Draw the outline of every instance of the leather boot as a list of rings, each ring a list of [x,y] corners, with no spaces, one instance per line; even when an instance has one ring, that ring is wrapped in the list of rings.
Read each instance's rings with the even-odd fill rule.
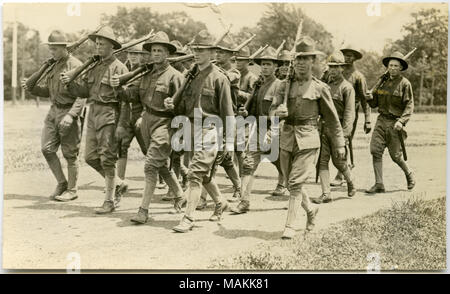
[[[242,214],[248,212],[250,207],[250,204],[248,200],[241,200],[237,206],[233,208],[229,209],[235,214]]]
[[[297,192],[293,192],[295,193],[291,193],[291,195],[289,199],[288,210],[285,227],[282,237],[282,239],[291,239],[295,236],[296,232],[294,228],[294,225],[297,218],[301,199],[299,193]]]
[[[406,175],[407,185],[408,190],[412,190],[414,187],[416,182],[415,181],[415,177],[413,172],[412,171],[407,174],[404,175]]]
[[[313,199],[312,200],[313,203],[319,204],[332,202],[331,194],[329,193],[323,193],[322,195],[317,198]]]
[[[67,189],[68,183],[66,182],[62,182],[64,183],[58,183],[54,191],[49,197],[50,200],[58,200],[55,198],[63,194]]]
[[[137,223],[140,224],[145,224],[148,220],[149,219],[148,214],[148,209],[144,209],[140,207],[138,212],[135,216],[131,218],[131,222]]]
[[[208,219],[211,221],[220,221],[222,217],[223,212],[228,208],[228,205],[226,201],[221,202],[217,203],[216,202],[215,209],[213,215]]]
[[[354,183],[354,179],[353,179],[349,168],[347,168],[343,173],[345,179],[347,183],[347,189],[348,195],[349,197],[353,197],[356,193],[356,189]]]
[[[368,194],[383,193],[385,193],[385,189],[384,184],[380,183],[377,183],[370,188],[370,189],[364,191]]]
[[[78,172],[79,172],[77,164],[68,164],[68,182],[67,189],[62,195],[58,196],[55,197],[56,200],[64,202],[70,201],[74,200],[78,198],[77,191],[77,186]]]
[[[114,202],[110,200],[105,200],[102,206],[98,208],[95,209],[95,213],[100,214],[107,214],[113,212],[115,209]]]
[[[185,233],[193,229],[194,225],[194,220],[186,216],[184,216],[178,225],[173,228],[174,231],[177,232],[181,233]]]

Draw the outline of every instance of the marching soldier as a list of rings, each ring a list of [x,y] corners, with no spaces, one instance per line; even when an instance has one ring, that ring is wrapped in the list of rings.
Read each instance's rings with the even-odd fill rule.
[[[236,51],[233,49],[234,45],[228,38],[224,38],[217,46],[216,55],[217,61],[216,65],[223,70],[230,81],[232,102],[233,102],[233,109],[236,114],[239,94],[239,88],[241,75],[238,69],[232,67],[231,59]],[[234,162],[234,156],[233,152],[227,151],[219,151],[218,159],[216,161],[216,165],[221,165],[224,169],[233,184],[234,192],[230,200],[231,201],[238,201],[241,196],[241,186],[239,174]],[[242,161],[242,151],[235,151],[238,162]]]
[[[120,143],[119,153],[119,157],[117,161],[117,175],[119,179],[123,181],[123,193],[126,193],[128,186],[125,181],[125,177],[126,171],[128,150],[134,137],[137,141],[142,153],[145,155],[147,149],[141,133],[140,126],[142,120],[141,116],[143,111],[143,106],[139,103],[131,103],[121,102],[121,115],[120,113],[121,122],[118,126],[116,132],[118,136],[117,138]],[[148,52],[143,50],[141,43],[132,47],[127,50],[127,58],[126,65],[129,71],[134,71],[140,66],[148,61]]]
[[[288,182],[288,187],[290,194],[288,213],[283,238],[290,239],[296,234],[293,225],[297,217],[300,201],[307,214],[307,222],[306,229],[309,231],[313,229],[318,209],[310,203],[309,197],[304,185],[311,171],[316,154],[320,146],[320,139],[317,124],[319,115],[322,116],[329,131],[338,158],[344,158],[345,152],[345,142],[337,113],[332,101],[329,87],[318,79],[312,76],[312,68],[316,58],[321,52],[315,50],[314,41],[308,36],[299,42],[296,49],[297,53],[294,63],[294,77],[284,81],[275,97],[271,109],[271,114],[277,115],[281,118],[286,118],[284,125],[280,132],[280,143],[281,151],[280,158],[282,171]],[[285,86],[289,86],[287,94]]]
[[[372,108],[378,107],[379,115],[372,136],[370,144],[370,150],[372,155],[375,178],[375,185],[365,191],[370,194],[379,193],[385,193],[385,188],[383,183],[382,164],[382,158],[385,148],[387,147],[392,160],[402,169],[406,177],[408,190],[414,189],[415,184],[415,180],[413,172],[409,167],[406,161],[402,156],[406,157],[406,150],[404,150],[404,140],[408,137],[404,128],[408,122],[413,112],[414,104],[412,87],[408,79],[401,75],[401,71],[405,71],[408,67],[408,64],[400,52],[394,52],[391,56],[385,57],[382,61],[383,65],[387,68],[387,72],[379,80],[373,90],[373,99],[367,101]]]
[[[370,133],[371,129],[371,113],[370,108],[367,103],[368,90],[366,80],[363,74],[355,68],[354,62],[362,58],[362,54],[358,51],[348,46],[340,50],[344,55],[346,65],[344,65],[344,77],[353,87],[355,91],[355,117],[349,142],[353,141],[353,139],[356,129],[359,116],[359,109],[361,106],[365,117],[364,130],[365,134]],[[342,174],[338,172],[334,180],[331,184],[331,186],[339,186],[344,183],[344,179]]]
[[[41,150],[50,168],[58,183],[56,189],[50,196],[50,200],[68,201],[77,199],[78,157],[81,139],[81,129],[78,119],[82,113],[86,99],[78,98],[67,91],[63,86],[59,80],[60,73],[73,69],[81,65],[80,61],[68,53],[67,48],[68,43],[62,31],[54,30],[48,38],[48,42],[49,50],[56,63],[47,75],[44,86],[34,85],[28,84],[26,79],[22,81],[22,87],[34,95],[42,97],[49,97],[52,105],[45,119],[41,139]],[[67,180],[62,169],[60,161],[56,153],[60,145],[62,153],[67,162]]]
[[[288,72],[289,67],[291,58],[290,56],[290,52],[287,50],[282,50],[278,58],[278,59],[283,62],[281,63],[276,72],[276,75],[279,80],[283,80],[286,79]]]
[[[330,88],[331,96],[339,118],[343,131],[344,137],[346,141],[350,139],[353,122],[355,118],[354,110],[355,104],[355,92],[352,85],[348,81],[344,79],[343,73],[345,61],[343,54],[339,51],[331,55],[328,60],[328,84]],[[347,182],[348,196],[352,197],[356,192],[350,170],[345,157],[342,159],[336,157],[336,153],[332,144],[332,138],[326,123],[321,134],[321,147],[318,162],[318,169],[322,191],[322,195],[318,198],[312,201],[319,204],[332,201],[330,190],[329,160],[331,156],[333,164],[344,177]]]
[[[119,201],[122,193],[123,186],[119,178],[117,178],[115,165],[117,160],[118,148],[116,129],[120,113],[119,108],[119,101],[113,88],[110,82],[110,78],[116,74],[124,74],[128,71],[125,65],[117,59],[113,53],[115,49],[121,48],[121,44],[116,39],[114,33],[110,27],[105,26],[101,30],[94,34],[88,36],[95,44],[97,53],[100,57],[100,61],[83,77],[81,83],[73,82],[67,84],[70,80],[70,76],[62,73],[60,78],[63,83],[67,85],[69,92],[76,96],[87,98],[94,103],[90,104],[88,118],[86,140],[85,158],[86,162],[100,174],[105,180],[105,200],[102,206],[94,210],[99,214],[104,214],[113,212]]]
[[[224,126],[234,128],[234,124],[230,125],[225,124],[227,117],[234,118],[234,113],[230,90],[230,83],[228,79],[225,75],[218,67],[211,63],[211,58],[216,48],[213,43],[213,37],[206,31],[201,31],[194,39],[191,47],[195,56],[195,76],[183,91],[180,103],[170,98],[166,99],[165,104],[168,109],[175,109],[176,114],[186,115],[191,120],[191,143],[193,143],[195,137],[193,124],[194,116],[197,117],[199,113],[203,121],[206,118],[212,118],[221,119]],[[212,169],[218,153],[218,148],[209,148],[204,145],[200,148],[192,149],[188,175],[189,185],[187,196],[187,205],[185,213],[180,222],[173,230],[177,232],[187,232],[194,227],[194,213],[200,198],[202,183],[216,204],[214,212],[210,219],[212,221],[220,220],[223,212],[227,207],[227,201],[222,199],[222,196],[214,178],[208,177],[209,172]],[[203,144],[220,144],[217,140],[217,130],[215,125],[202,125],[202,128],[197,135],[202,137]]]
[[[182,79],[182,75],[167,62],[166,58],[176,51],[176,47],[169,42],[169,38],[165,32],[160,31],[156,33],[154,37],[143,45],[144,49],[150,52],[153,65],[153,70],[142,78],[139,87],[134,87],[124,90],[120,88],[118,95],[120,99],[129,102],[134,101],[135,103],[140,102],[145,109],[142,121],[141,130],[148,150],[147,150],[144,169],[145,173],[145,184],[141,206],[136,216],[131,219],[132,222],[143,224],[147,222],[149,218],[148,211],[151,199],[154,193],[159,173],[163,178],[175,195],[174,203],[174,207],[179,213],[183,200],[183,191],[173,172],[169,170],[169,158],[172,151],[171,144],[171,121],[174,116],[173,111],[167,111],[164,106],[164,99],[173,96],[181,85]],[[114,76],[111,82],[114,87],[119,86],[119,76]]]
[[[250,63],[250,52],[248,46],[244,46],[240,51],[235,54],[236,64],[236,68],[240,74],[240,81],[238,99],[237,104],[238,106],[243,105],[249,100],[253,91],[254,85],[258,78],[255,74],[249,71],[248,67]]]
[[[260,79],[256,83],[253,96],[247,105],[247,108],[244,106],[240,108],[238,114],[244,116],[253,115],[256,119],[255,131],[257,138],[259,138],[259,129],[258,124],[260,116],[268,117],[270,107],[273,101],[274,94],[278,92],[282,82],[275,77],[275,72],[279,64],[281,63],[277,58],[276,50],[269,46],[261,55],[253,60],[261,67],[261,74]],[[266,152],[261,151],[258,140],[257,143],[257,150],[245,150],[245,156],[243,161],[242,180],[242,199],[236,207],[231,209],[235,214],[239,214],[247,212],[250,207],[250,195],[254,178],[254,174],[261,160],[261,156]],[[280,169],[278,160],[277,159],[278,165],[274,162],[278,170]]]

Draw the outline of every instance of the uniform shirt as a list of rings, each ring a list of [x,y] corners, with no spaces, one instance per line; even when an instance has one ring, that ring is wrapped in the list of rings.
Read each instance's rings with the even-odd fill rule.
[[[225,126],[227,116],[234,116],[233,106],[231,98],[230,83],[228,79],[216,65],[211,64],[198,73],[198,74],[186,88],[183,93],[181,103],[175,107],[176,114],[186,115],[190,119],[194,119],[194,108],[198,108],[203,118],[220,116]]]
[[[230,82],[231,91],[231,95],[233,106],[232,104],[234,112],[238,111],[237,110],[238,101],[240,86],[241,73],[236,69],[232,67],[230,63],[221,66],[220,68],[223,69]]]
[[[370,107],[367,106],[368,95],[367,85],[366,80],[364,76],[360,71],[356,70],[354,66],[350,66],[345,68],[344,73],[344,78],[353,86],[355,93],[355,103],[360,103],[364,113],[366,121],[370,121]]]
[[[257,117],[262,116],[269,116],[269,111],[279,87],[281,86],[281,81],[277,79],[273,74],[263,80],[261,85],[257,90],[255,98],[256,101],[252,101],[250,107],[249,111],[249,115],[253,115]]]
[[[60,80],[60,75],[62,72],[69,71],[73,69],[82,65],[82,63],[76,58],[70,55],[68,55],[60,59],[59,59],[51,70],[47,75],[43,86],[36,85],[29,91],[34,95],[42,97],[49,97],[52,104],[55,103],[63,105],[73,105],[68,113],[72,116],[75,117],[81,114],[81,112],[85,104],[85,99],[78,98],[67,90]]]
[[[174,95],[180,87],[182,82],[183,77],[182,74],[175,69],[166,61],[159,68],[155,68],[148,74],[142,77],[138,87],[134,86],[122,91],[119,91],[119,96],[125,101],[135,103],[139,103],[154,112],[162,115],[160,116],[173,115],[173,111],[168,111],[163,104],[165,99]]]
[[[294,146],[294,140],[297,143],[299,150],[316,148],[320,148],[320,139],[317,125],[312,124],[298,125],[291,125],[287,123],[288,120],[317,121],[321,114],[330,132],[334,148],[344,147],[345,143],[342,130],[336,110],[333,104],[329,86],[312,76],[311,79],[302,83],[296,80],[292,82],[289,90],[287,107],[288,109],[288,118],[281,129],[280,136],[280,148],[287,151],[292,151]],[[271,109],[271,113],[284,101],[285,91],[287,81],[284,79],[276,94]]]
[[[80,97],[87,97],[90,101],[104,103],[115,103],[120,102],[116,96],[116,92],[110,84],[110,80],[113,75],[121,75],[128,72],[126,66],[113,55],[98,62],[82,79],[82,84],[72,83],[68,86],[70,91]]]
[[[122,102],[120,118],[120,126],[134,127],[135,124],[138,119],[142,116],[143,108],[142,104],[139,102],[140,103],[133,102],[135,103],[123,102]],[[128,63],[127,61],[126,65],[129,71],[131,72],[137,69],[141,65],[139,65],[132,67],[129,61]],[[128,87],[139,87],[139,81],[135,81]]]
[[[350,137],[351,135],[354,119],[355,121],[355,92],[352,85],[346,80],[342,77],[335,80],[328,83],[330,87],[330,92],[343,130],[344,137]]]
[[[400,118],[398,119],[404,126],[408,122],[413,112],[414,104],[412,87],[408,79],[399,75],[392,79],[388,78],[381,87],[378,87],[373,93],[373,99],[368,101],[369,105],[374,108],[378,106],[378,113],[383,114],[392,115]]]
[[[239,88],[238,102],[237,100],[238,105],[245,105],[245,104],[250,98],[252,94],[254,87],[254,85],[258,78],[257,76],[248,70],[248,68],[245,68],[241,71],[240,72],[241,76]]]

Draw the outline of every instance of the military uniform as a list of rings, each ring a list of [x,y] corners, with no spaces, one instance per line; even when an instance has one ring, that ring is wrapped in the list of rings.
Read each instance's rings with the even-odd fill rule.
[[[36,85],[28,89],[33,95],[50,98],[51,106],[49,111],[45,119],[41,137],[41,150],[48,164],[58,183],[56,191],[51,195],[51,199],[63,201],[77,199],[78,157],[81,138],[81,128],[79,118],[84,108],[86,99],[78,98],[67,91],[59,79],[60,73],[71,70],[81,65],[81,61],[70,55],[58,59],[47,75],[42,86]],[[55,30],[49,37],[49,45],[57,43],[58,45],[67,44],[61,32]],[[68,176],[68,181],[62,170],[60,162],[56,153],[60,145],[62,153],[67,162]],[[60,123],[67,114],[73,118],[72,124],[68,127],[61,127]],[[71,193],[65,195],[66,190]]]
[[[200,71],[186,88],[182,95],[181,103],[175,106],[175,110],[176,114],[185,115],[190,119],[191,123],[192,155],[189,165],[188,177],[189,185],[186,211],[179,225],[173,228],[176,232],[186,232],[192,229],[194,225],[194,213],[200,198],[202,184],[216,203],[216,207],[211,220],[219,220],[223,211],[227,206],[226,201],[223,200],[214,178],[208,177],[209,173],[213,166],[218,153],[218,148],[205,148],[205,146],[193,146],[194,142],[194,137],[201,137],[204,144],[217,144],[217,128],[213,125],[202,125],[201,130],[197,130],[197,134],[194,133],[194,112],[203,120],[209,117],[220,118],[225,126],[226,117],[234,117],[233,104],[231,98],[230,87],[230,83],[228,79],[217,66],[210,64],[207,67]],[[195,38],[192,47],[210,50],[215,49],[213,37],[207,31],[201,31]],[[210,139],[205,143],[206,137]]]
[[[302,197],[301,205],[306,211],[308,220],[307,225],[307,230],[311,230],[314,224],[314,219],[318,209],[311,207],[310,201],[304,185],[313,169],[315,157],[320,146],[320,138],[317,125],[320,114],[329,129],[330,137],[335,148],[343,148],[345,144],[343,133],[336,110],[333,104],[329,86],[317,79],[311,76],[305,81],[300,81],[294,78],[289,89],[287,103],[288,115],[280,132],[280,145],[281,151],[280,158],[282,171],[288,182],[288,189],[290,193],[290,197],[285,231],[282,237],[291,238],[294,233],[293,226],[294,222],[297,217],[300,199]],[[297,56],[315,56],[321,53],[314,50],[314,40],[306,38],[297,45]],[[279,91],[275,97],[272,109],[276,108],[283,103],[287,81],[283,81]]]
[[[365,192],[371,193],[384,192],[382,172],[382,157],[386,146],[392,159],[404,172],[407,180],[408,189],[412,189],[416,183],[412,172],[402,156],[402,150],[400,136],[405,140],[407,136],[405,129],[398,131],[394,129],[395,122],[400,122],[403,127],[407,124],[413,112],[414,104],[412,87],[409,81],[400,74],[396,77],[392,77],[386,74],[378,84],[373,93],[373,99],[367,101],[372,108],[378,107],[379,114],[372,136],[370,144],[370,151],[372,155],[376,182],[375,186]],[[391,56],[383,59],[383,62],[387,68],[390,59],[395,59],[400,61],[404,71],[408,66],[401,53],[396,52]]]
[[[124,74],[128,71],[125,65],[117,59],[113,54],[108,57],[103,58],[97,63],[92,68],[82,79],[81,83],[72,82],[68,86],[69,91],[74,95],[87,98],[90,104],[87,122],[87,129],[85,151],[85,159],[87,163],[105,178],[106,191],[105,192],[105,201],[102,207],[96,210],[97,213],[104,213],[113,212],[115,205],[113,202],[113,197],[116,193],[116,181],[115,166],[118,156],[118,144],[115,133],[119,118],[119,101],[116,95],[116,91],[110,84],[111,76]],[[115,39],[113,32],[109,27],[105,27],[97,33],[89,36],[94,42],[97,37],[109,40],[114,45],[114,49],[118,49],[122,46]],[[120,200],[116,198],[116,203]]]
[[[330,186],[329,163],[331,157],[334,166],[344,175],[347,182],[348,192],[348,196],[354,196],[356,192],[350,170],[347,164],[347,158],[338,158],[334,152],[332,133],[325,122],[321,137],[321,146],[318,167],[323,194],[313,202],[317,203],[328,202],[332,200],[330,193]],[[347,143],[351,135],[353,123],[355,116],[355,92],[352,85],[340,75],[332,79],[327,80],[333,102],[337,112],[343,131],[344,137]],[[345,64],[344,57],[340,51],[330,56],[328,66],[341,66]]]

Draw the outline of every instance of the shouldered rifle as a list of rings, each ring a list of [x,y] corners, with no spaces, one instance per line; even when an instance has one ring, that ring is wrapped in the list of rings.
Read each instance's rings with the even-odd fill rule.
[[[283,40],[283,41],[277,49],[276,52],[276,56],[278,56],[283,48],[286,41],[287,40]]]
[[[291,55],[290,63],[288,69],[286,81],[285,93],[283,101],[283,105],[287,106],[287,101],[292,80],[294,70],[293,69],[293,59],[296,57],[293,57],[296,51],[296,47],[300,39],[302,31],[302,28],[303,20],[301,20],[298,26],[296,37],[292,48],[290,53]]]
[[[256,51],[249,57],[250,64],[253,64],[253,59],[255,58],[265,50],[269,45],[267,43],[266,45],[261,47]]]
[[[213,45],[213,46],[217,46],[228,34],[230,32],[232,25],[233,24],[230,24],[227,30],[217,39],[216,40]]]
[[[178,106],[180,102],[182,97],[181,97],[184,91],[191,83],[193,79],[197,76],[199,72],[198,65],[196,64],[195,63],[187,73],[185,78],[182,83],[180,87],[177,91],[172,97],[173,101],[174,108],[175,110]]]
[[[53,58],[49,58],[48,60],[44,62],[43,66],[35,73],[28,79],[26,83],[28,88],[31,89],[43,79],[54,67],[57,61]],[[98,32],[103,26],[99,26],[97,29],[92,32],[81,37],[80,39],[66,47],[69,55],[72,53],[82,45],[88,38],[89,34]]]
[[[69,74],[70,78],[69,82],[66,84],[69,84],[74,80],[80,75],[84,75],[86,74],[94,68],[95,68],[99,61],[100,61],[100,57],[99,55],[95,55],[91,57],[84,63],[84,64],[72,71],[65,73]],[[153,36],[153,29],[152,29],[149,34],[141,38],[131,42],[114,51],[113,54],[114,55],[124,51],[125,50],[134,46],[147,40]],[[93,66],[89,66],[95,62],[96,62]]]
[[[248,45],[256,36],[256,34],[253,34],[252,36],[239,45],[233,49],[235,51],[239,51],[244,47]]]

